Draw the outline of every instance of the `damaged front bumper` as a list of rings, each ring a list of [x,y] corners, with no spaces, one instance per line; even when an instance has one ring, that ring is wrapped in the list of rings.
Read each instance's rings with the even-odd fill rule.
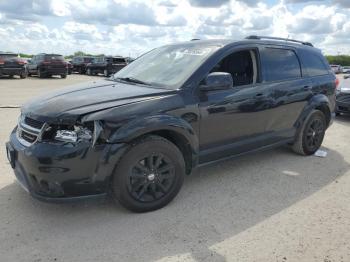
[[[88,198],[93,197],[104,197],[108,192],[111,178],[115,166],[127,146],[126,144],[100,144],[93,147],[91,142],[69,143],[64,144],[60,143],[41,142],[37,142],[28,147],[20,143],[16,134],[16,129],[14,129],[10,136],[10,140],[6,145],[7,155],[18,181],[32,196],[41,200],[57,202]]]

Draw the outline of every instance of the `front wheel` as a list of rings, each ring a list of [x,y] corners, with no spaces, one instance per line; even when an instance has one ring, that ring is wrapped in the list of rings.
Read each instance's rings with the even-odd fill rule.
[[[323,141],[326,129],[326,119],[324,113],[319,110],[313,110],[304,123],[292,147],[293,151],[299,154],[304,155],[311,155],[315,153],[320,147]]]
[[[148,136],[134,143],[121,159],[117,166],[112,183],[112,191],[115,198],[126,208],[135,212],[147,212],[161,208],[168,204],[178,193],[183,183],[185,174],[185,165],[183,156],[179,149],[171,142],[159,136]]]
[[[40,68],[39,67],[38,72],[37,74],[39,78],[44,78],[45,76]]]
[[[63,79],[65,79],[67,76],[67,74],[62,74],[61,77]]]

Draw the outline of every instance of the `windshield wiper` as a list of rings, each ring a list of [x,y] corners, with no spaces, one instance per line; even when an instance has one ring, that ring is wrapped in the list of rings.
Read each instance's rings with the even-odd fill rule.
[[[140,84],[145,85],[152,85],[150,84],[145,82],[132,77],[121,77],[119,78],[120,77],[116,78],[115,79],[127,82]]]

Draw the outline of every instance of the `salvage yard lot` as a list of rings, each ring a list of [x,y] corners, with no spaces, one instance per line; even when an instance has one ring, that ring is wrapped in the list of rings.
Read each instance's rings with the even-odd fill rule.
[[[350,117],[338,117],[327,132],[323,147],[328,153],[327,158],[302,157],[292,153],[287,147],[225,161],[202,169],[188,177],[178,197],[165,208],[151,213],[139,214],[130,213],[110,200],[64,204],[50,204],[37,201],[28,196],[14,180],[14,176],[6,157],[4,145],[18,118],[19,108],[9,108],[22,105],[25,101],[40,94],[72,84],[101,78],[70,74],[66,79],[53,78],[49,79],[28,78],[24,80],[16,79],[0,79],[0,143],[2,148],[0,155],[0,261],[222,261],[350,261]]]

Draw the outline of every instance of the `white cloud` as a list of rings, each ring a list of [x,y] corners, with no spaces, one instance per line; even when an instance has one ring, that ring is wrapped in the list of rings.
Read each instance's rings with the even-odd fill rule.
[[[223,38],[240,39],[252,34],[269,35],[294,38],[312,42],[326,52],[333,54],[339,51],[350,53],[350,23],[347,19],[350,15],[350,6],[349,1],[341,0],[315,1],[307,0],[281,0],[274,4],[268,4],[264,1],[252,0],[156,0],[152,1],[134,0],[19,0],[15,1],[0,1],[0,48],[8,51],[36,53],[41,52],[54,52],[68,54],[78,50],[93,53],[102,53],[128,55],[135,56],[145,51],[161,45],[178,41],[184,41],[199,37],[204,39],[213,38]]]

